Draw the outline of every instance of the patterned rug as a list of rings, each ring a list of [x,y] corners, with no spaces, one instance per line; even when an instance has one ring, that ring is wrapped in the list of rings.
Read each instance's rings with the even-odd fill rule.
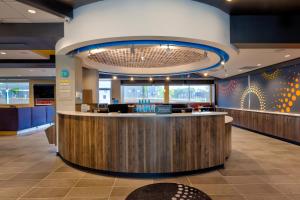
[[[180,184],[172,183],[157,183],[159,184],[155,184],[147,185],[137,189],[130,194],[129,195],[126,199],[127,200],[212,200],[208,195],[201,191],[195,188],[188,186]]]

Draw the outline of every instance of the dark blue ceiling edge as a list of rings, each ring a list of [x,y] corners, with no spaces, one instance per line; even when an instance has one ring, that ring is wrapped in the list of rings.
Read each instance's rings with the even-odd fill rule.
[[[131,74],[117,73],[105,72],[99,71],[102,73],[112,74],[115,75],[136,76],[160,76],[177,75],[193,73],[208,71],[215,68],[219,67],[223,61],[226,62],[230,59],[229,54],[228,54],[224,51],[218,48],[211,46],[208,45],[195,43],[178,41],[170,40],[127,40],[125,41],[116,41],[104,43],[90,45],[76,49],[68,54],[69,55],[74,54],[72,55],[77,54],[95,49],[111,47],[120,46],[141,45],[164,45],[177,46],[193,48],[200,49],[206,51],[212,52],[218,55],[220,59],[219,58],[219,62],[209,67],[197,70],[180,72],[179,73],[153,74],[142,75],[138,74],[134,74],[130,75]]]

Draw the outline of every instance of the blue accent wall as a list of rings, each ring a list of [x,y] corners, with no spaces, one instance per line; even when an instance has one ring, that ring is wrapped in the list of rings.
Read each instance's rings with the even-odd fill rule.
[[[0,131],[18,131],[38,126],[54,122],[55,114],[55,108],[52,106],[36,106],[36,107],[14,108],[0,108]]]

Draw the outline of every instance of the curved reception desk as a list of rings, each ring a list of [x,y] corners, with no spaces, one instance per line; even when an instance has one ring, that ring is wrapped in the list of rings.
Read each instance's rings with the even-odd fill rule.
[[[71,112],[58,112],[59,127],[58,146],[59,155],[66,161],[74,165],[106,173],[147,174],[170,174],[195,172],[200,170],[218,167],[223,167],[226,159],[230,154],[231,150],[231,129],[225,128],[225,120],[229,126],[232,118],[225,117],[226,113],[222,112],[174,114],[167,115],[130,113],[128,114],[106,114]]]

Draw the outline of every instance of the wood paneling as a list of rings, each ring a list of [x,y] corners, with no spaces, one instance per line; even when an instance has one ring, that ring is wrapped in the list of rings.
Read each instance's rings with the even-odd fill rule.
[[[242,127],[259,132],[265,134],[287,140],[291,142],[300,143],[300,117],[273,113],[267,113],[251,111],[220,108],[218,108],[218,111],[227,112],[234,119],[232,124]]]
[[[224,146],[225,158],[228,159],[231,153],[232,149],[232,123],[226,123],[225,126],[225,133]]]
[[[83,89],[82,92],[83,98],[82,103],[85,104],[93,104],[93,91],[90,89]]]
[[[59,114],[59,153],[65,159],[73,163],[81,166],[95,169],[115,172],[134,173],[162,173],[183,172],[208,168],[224,164],[225,158],[225,127],[224,116],[220,115],[212,116],[172,117],[110,117],[78,116],[65,115]]]
[[[49,144],[53,144],[56,145],[56,138],[57,140],[56,135],[56,127],[57,126],[53,125],[49,127],[45,130],[45,131]]]

